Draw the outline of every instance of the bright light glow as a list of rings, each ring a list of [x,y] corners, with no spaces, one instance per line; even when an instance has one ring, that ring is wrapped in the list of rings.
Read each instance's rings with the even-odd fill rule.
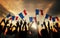
[[[34,22],[31,27],[34,29],[37,29],[37,24]]]
[[[15,25],[16,25],[16,21],[12,21],[12,24]]]
[[[8,23],[7,26],[10,26]]]
[[[9,23],[12,23],[12,20],[9,20]]]

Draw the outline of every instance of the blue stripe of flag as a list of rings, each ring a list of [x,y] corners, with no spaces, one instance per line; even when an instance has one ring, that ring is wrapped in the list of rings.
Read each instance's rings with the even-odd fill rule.
[[[55,22],[55,17],[52,17],[52,21]]]
[[[39,9],[34,10],[36,11],[36,15],[39,15]]]
[[[33,21],[33,17],[29,17],[30,22],[32,22]]]
[[[9,14],[5,17],[9,18],[11,15],[12,14]]]
[[[47,20],[49,16],[47,13],[45,17]]]
[[[12,16],[12,20],[14,20],[15,16]]]
[[[23,20],[24,17],[22,13],[20,13],[19,15]]]

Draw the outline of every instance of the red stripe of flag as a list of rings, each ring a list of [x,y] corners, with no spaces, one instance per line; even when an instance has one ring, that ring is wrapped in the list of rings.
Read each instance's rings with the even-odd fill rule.
[[[12,17],[10,17],[10,20],[12,20]]]
[[[57,21],[59,21],[59,19],[60,18],[56,17]]]
[[[43,10],[39,10],[41,11],[41,15],[43,15]]]
[[[52,18],[52,16],[50,16],[49,19],[50,21]]]
[[[18,16],[16,16],[16,21],[18,18]]]
[[[24,11],[23,11],[26,16],[27,14],[26,10],[25,9]]]
[[[35,16],[34,19],[36,23],[37,21],[36,17]]]

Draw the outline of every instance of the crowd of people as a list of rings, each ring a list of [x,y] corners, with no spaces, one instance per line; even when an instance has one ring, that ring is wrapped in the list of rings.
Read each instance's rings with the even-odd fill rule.
[[[41,29],[40,33],[41,31],[41,35],[37,30],[39,29],[35,30],[37,31],[37,33],[33,33],[36,32],[31,29],[30,28],[31,24],[26,22],[26,20],[24,20],[24,23],[22,22],[23,20],[20,20],[20,22],[18,21],[16,22],[16,26],[15,26],[11,23],[10,22],[10,26],[7,26],[8,23],[9,25],[9,20],[4,21],[6,20],[4,19],[0,22],[0,38],[60,38],[60,28],[58,23],[55,23],[53,26],[56,30],[57,31],[53,31],[52,26],[51,28],[50,30],[50,22],[48,20],[48,24],[46,27],[46,22],[44,20],[43,25],[40,26],[43,27],[44,25],[45,29]],[[4,28],[2,25],[1,26],[2,22],[4,22]],[[12,29],[14,26],[15,28],[15,30],[13,32]],[[25,26],[25,31],[22,31],[21,28],[22,30]],[[39,25],[39,22],[36,22],[37,25]],[[29,30],[27,30],[27,25],[28,27]],[[19,26],[19,31],[17,30],[18,28]],[[33,21],[32,24],[34,23]],[[7,32],[6,30],[7,28]],[[13,26],[12,27],[12,25],[13,25]],[[48,26],[48,29],[47,27]],[[38,28],[38,27],[37,26],[37,28]]]

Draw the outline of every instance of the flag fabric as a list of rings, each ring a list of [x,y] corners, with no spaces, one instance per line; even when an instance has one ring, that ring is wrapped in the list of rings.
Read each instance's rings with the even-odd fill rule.
[[[12,14],[9,14],[5,17],[9,18],[11,15]]]
[[[11,16],[9,19],[10,20],[12,20]]]
[[[41,14],[42,16],[43,14],[43,10],[40,10]]]
[[[29,17],[30,22],[32,22],[33,21],[33,17]]]
[[[49,20],[53,19],[52,18],[52,16],[49,16]]]
[[[37,21],[36,17],[35,16],[34,19],[36,23]]]
[[[12,20],[14,20],[15,16],[12,16]]]
[[[19,15],[23,20],[24,17],[22,13],[20,13]]]
[[[60,18],[56,17],[57,21],[59,21],[59,19]]]
[[[16,16],[16,20],[18,20],[18,16]]]
[[[55,22],[55,17],[52,17],[52,21]]]
[[[45,17],[47,20],[49,16],[47,13]]]
[[[23,12],[26,16],[27,14],[27,13],[25,9]]]
[[[36,15],[39,15],[39,9],[34,10],[36,11]]]

